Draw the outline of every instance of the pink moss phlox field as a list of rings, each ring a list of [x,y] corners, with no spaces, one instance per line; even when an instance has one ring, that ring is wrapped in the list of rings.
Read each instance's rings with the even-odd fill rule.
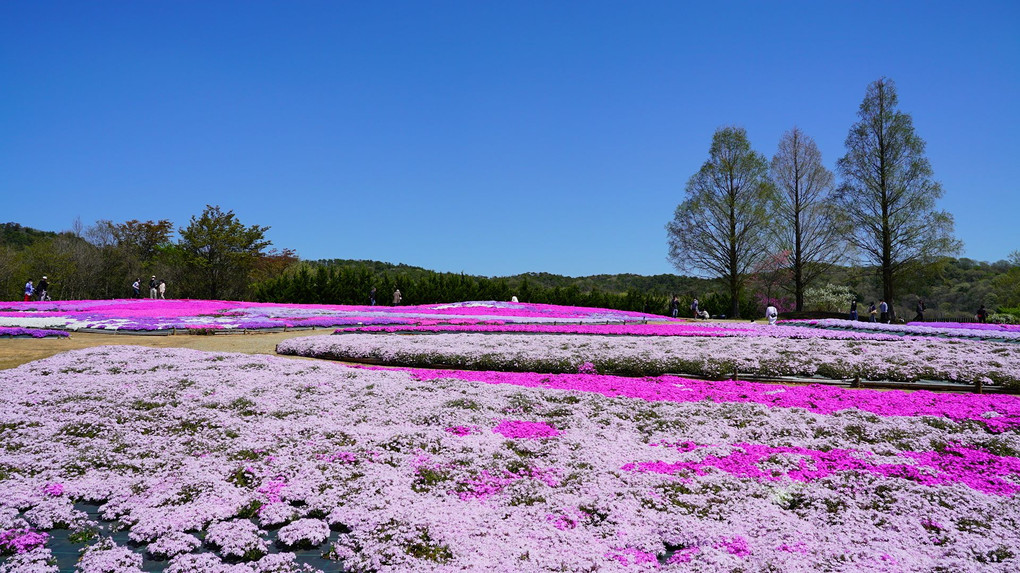
[[[111,330],[232,329],[256,329],[401,324],[495,324],[509,322],[636,322],[664,319],[660,316],[634,312],[605,309],[491,301],[413,306],[370,306],[310,305],[201,300],[116,299],[112,300],[35,302],[7,302],[0,310],[0,327],[8,326],[76,330],[84,328]]]
[[[588,335],[442,333],[425,335],[375,334],[320,335],[288,339],[277,344],[277,353],[352,361],[371,361],[393,366],[428,367],[443,365],[460,369],[573,373],[584,363],[591,363],[599,372],[635,375],[685,374],[710,377],[732,376],[733,372],[765,378],[818,376],[831,379],[891,380],[909,382],[923,380],[970,384],[999,385],[1020,390],[1020,345],[1012,343],[921,337],[901,337],[895,341],[810,338],[647,336],[606,336]]]
[[[852,330],[862,332],[888,332],[914,336],[937,336],[954,338],[977,339],[998,339],[1010,341],[1020,341],[1020,328],[999,328],[1006,325],[999,325],[968,323],[939,323],[913,322],[905,324],[893,324],[835,319],[783,320],[784,325],[814,327],[822,329],[837,329]]]
[[[777,481],[788,480],[803,482],[826,478],[840,472],[866,472],[907,479],[927,485],[940,485],[958,483],[989,494],[1009,497],[1020,493],[1020,459],[996,456],[971,448],[950,445],[941,451],[921,452],[902,452],[899,459],[887,459],[881,462],[871,461],[875,456],[869,452],[841,449],[821,451],[798,447],[774,447],[760,444],[732,443],[730,454],[708,455],[702,460],[667,463],[659,461],[624,464],[623,471],[641,471],[669,474],[704,475],[711,469],[719,470],[738,477]],[[762,467],[775,457],[790,460],[789,467]],[[695,449],[686,444],[678,451],[687,452]]]
[[[416,378],[424,381],[451,378],[467,381],[595,393],[610,397],[638,398],[645,401],[747,403],[758,404],[772,408],[801,408],[821,414],[832,414],[853,408],[882,416],[926,416],[949,419],[955,422],[972,421],[986,427],[989,432],[998,433],[1020,429],[1020,395],[973,395],[916,391],[848,389],[824,385],[803,385],[785,386],[767,383],[727,380],[700,380],[669,376],[636,378],[607,375],[526,373],[493,371],[465,371],[422,369],[406,369]]]
[[[943,395],[696,381],[667,376],[642,380],[592,374],[552,375],[371,369],[277,357],[121,346],[72,351],[2,372],[0,391],[0,531],[47,533],[62,526],[78,533],[96,525],[75,504],[94,502],[102,520],[126,531],[131,543],[91,540],[76,567],[83,573],[138,570],[144,553],[165,556],[167,573],[290,573],[317,569],[297,566],[292,553],[273,553],[280,545],[310,547],[338,558],[345,571],[409,572],[482,570],[559,571],[763,571],[1016,572],[1020,539],[1018,398],[999,395]],[[0,563],[1,573],[45,572],[52,537]]]
[[[0,326],[0,337],[30,337],[34,338],[57,337],[67,337],[68,333],[63,331],[55,330],[38,329],[14,327],[4,327]]]
[[[536,422],[521,420],[502,420],[499,424],[492,429],[493,432],[502,435],[507,438],[514,439],[519,438],[528,439],[547,438],[559,436],[558,430],[545,422]]]
[[[335,334],[412,332],[435,333],[447,332],[458,333],[518,333],[638,336],[757,337],[792,338],[816,338],[850,340],[878,340],[891,341],[902,340],[901,336],[877,333],[832,331],[820,329],[808,329],[803,327],[756,324],[741,325],[706,323],[640,324],[504,324],[452,324],[430,324],[375,326],[352,326],[339,329]]]

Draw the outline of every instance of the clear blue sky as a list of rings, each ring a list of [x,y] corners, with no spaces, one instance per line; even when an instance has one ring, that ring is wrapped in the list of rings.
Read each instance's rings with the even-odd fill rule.
[[[670,272],[664,227],[683,198],[684,185],[705,160],[713,131],[728,124],[745,127],[754,148],[771,158],[782,134],[796,125],[817,141],[829,169],[844,152],[844,141],[869,83],[884,75],[896,81],[902,110],[911,114],[945,196],[938,206],[952,212],[967,257],[995,262],[1020,246],[1020,2],[546,2],[470,1],[458,2],[127,2],[1,2],[0,17],[0,219],[46,230],[69,230],[73,221],[169,219],[181,227],[209,203],[235,212],[243,223],[271,226],[268,238],[306,258],[373,259],[490,276],[540,270],[569,275]]]

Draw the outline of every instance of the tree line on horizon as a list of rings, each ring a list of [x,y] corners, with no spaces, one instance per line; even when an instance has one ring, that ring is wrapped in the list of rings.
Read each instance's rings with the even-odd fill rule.
[[[749,282],[765,273],[788,273],[782,292],[791,296],[794,310],[804,310],[805,293],[836,264],[867,266],[875,272],[879,291],[872,296],[893,305],[918,279],[932,273],[962,250],[962,243],[953,237],[953,217],[934,207],[943,192],[924,153],[925,143],[915,132],[910,114],[900,111],[894,82],[882,77],[870,84],[845,142],[846,152],[836,163],[841,182],[822,164],[822,155],[813,139],[796,126],[783,135],[771,160],[752,149],[744,128],[724,127],[714,133],[708,159],[686,184],[685,198],[666,227],[668,239],[668,259],[679,271],[704,271],[724,283],[731,300],[730,316],[741,316],[739,303]]]
[[[700,308],[715,316],[730,313],[731,301],[724,285],[709,278],[668,274],[649,276],[625,274],[572,277],[538,272],[502,277],[490,277],[438,272],[410,265],[345,259],[301,261],[292,250],[268,250],[264,227],[243,225],[231,211],[209,206],[179,231],[179,240],[172,240],[173,225],[168,221],[99,222],[87,228],[77,223],[72,230],[60,233],[40,231],[12,223],[0,224],[0,299],[19,300],[25,280],[48,274],[54,299],[106,299],[131,297],[131,281],[155,275],[167,281],[169,298],[214,298],[276,302],[368,305],[370,288],[376,288],[378,304],[392,304],[391,293],[399,287],[405,304],[449,303],[470,300],[508,300],[515,295],[521,302],[600,307],[668,315],[672,296],[677,295],[683,310],[697,296]],[[992,309],[1020,308],[1020,256],[1009,260],[989,263],[965,259],[941,259],[904,283],[904,288],[929,300],[935,317],[966,320],[981,303]],[[747,281],[756,295],[738,299],[738,307],[745,316],[757,316],[765,300],[789,282],[789,269],[768,267],[782,256],[773,256],[751,274]],[[839,285],[863,299],[878,293],[875,268],[837,265],[828,266],[816,281],[825,285]],[[812,299],[810,288],[804,307],[809,311],[835,311],[821,287]]]
[[[50,298],[68,300],[129,298],[132,294],[132,283],[139,279],[146,294],[150,276],[167,282],[171,298],[250,299],[253,284],[281,272],[298,259],[292,250],[267,250],[271,243],[264,238],[267,227],[243,225],[232,211],[223,211],[217,206],[207,206],[200,215],[192,216],[187,225],[176,229],[170,220],[146,221],[131,220],[119,223],[101,219],[89,227],[76,220],[71,230],[58,233],[35,230],[15,223],[0,224],[0,299],[21,300],[25,282],[48,276]]]

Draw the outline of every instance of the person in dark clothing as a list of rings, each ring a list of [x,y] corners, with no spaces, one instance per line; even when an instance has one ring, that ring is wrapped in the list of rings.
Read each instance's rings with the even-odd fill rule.
[[[987,311],[983,303],[977,311],[977,318],[980,323],[985,323],[987,316]]]
[[[675,294],[672,299],[671,306],[670,305],[671,310],[671,314],[672,318],[677,318],[678,316],[679,304],[679,300]]]
[[[922,299],[918,299],[916,307],[916,315],[913,320],[915,322],[924,322],[924,311],[927,309]]]
[[[38,285],[38,290],[37,288],[38,296],[40,301],[45,301],[50,300],[48,293],[48,289],[49,285],[47,276],[43,276],[41,280]]]
[[[857,303],[856,299],[852,299],[850,306],[850,321],[857,321],[858,317],[857,308]]]
[[[879,305],[879,309],[880,315],[879,322],[884,323],[888,323],[890,318],[889,312],[889,308],[888,304],[884,300],[880,300]]]
[[[872,301],[869,307],[870,322],[877,322],[877,309],[874,301]]]
[[[376,303],[376,292],[377,292],[375,287],[372,287],[370,291],[370,305],[375,307]]]

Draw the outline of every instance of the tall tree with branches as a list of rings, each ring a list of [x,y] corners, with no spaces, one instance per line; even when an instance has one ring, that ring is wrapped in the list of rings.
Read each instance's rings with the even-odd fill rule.
[[[192,272],[196,283],[188,287],[201,296],[211,299],[222,297],[244,297],[248,290],[252,272],[259,258],[264,256],[264,250],[272,244],[264,236],[269,227],[243,225],[232,211],[223,212],[220,207],[207,205],[201,216],[191,218],[189,226],[179,229],[180,240],[175,253]]]
[[[796,311],[802,311],[804,304],[804,290],[838,258],[843,242],[833,219],[834,213],[832,194],[834,187],[834,176],[822,163],[822,155],[813,139],[795,127],[784,134],[772,159],[770,173],[777,190],[775,208],[777,224],[771,228],[780,249],[789,253],[789,260],[792,277]]]
[[[898,283],[911,268],[960,251],[962,244],[952,236],[953,218],[948,212],[936,210],[935,203],[944,194],[941,185],[933,179],[933,171],[924,153],[926,144],[915,132],[911,116],[899,110],[895,84],[885,77],[869,84],[858,113],[859,121],[852,126],[845,143],[847,153],[837,163],[843,182],[835,196],[847,240],[860,251],[866,260],[876,266],[881,280],[884,300],[892,307]]]
[[[669,249],[668,260],[679,270],[704,270],[724,281],[730,294],[730,316],[739,316],[739,304],[745,281],[755,264],[766,254],[768,214],[767,206],[771,202],[773,193],[768,180],[768,161],[764,156],[752,150],[745,129],[726,126],[715,132],[709,152],[709,158],[686,185],[685,199],[676,209],[673,221],[667,224]]]

